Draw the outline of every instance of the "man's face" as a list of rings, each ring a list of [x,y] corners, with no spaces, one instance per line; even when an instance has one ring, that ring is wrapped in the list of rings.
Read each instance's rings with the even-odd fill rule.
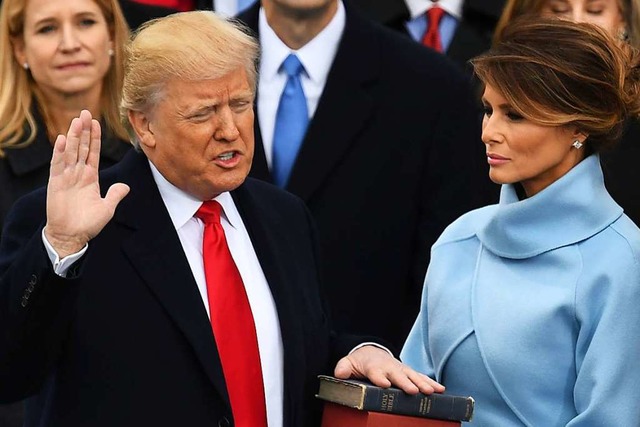
[[[243,183],[251,166],[254,150],[254,117],[253,108],[254,94],[243,67],[216,79],[195,81],[171,80],[166,84],[162,99],[150,113],[130,112],[129,118],[139,137],[142,150],[167,180],[180,189],[201,200],[209,200],[223,192],[233,190]]]

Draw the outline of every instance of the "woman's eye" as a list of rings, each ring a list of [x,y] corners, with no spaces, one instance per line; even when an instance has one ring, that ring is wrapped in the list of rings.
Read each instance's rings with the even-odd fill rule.
[[[88,27],[92,26],[96,24],[96,21],[93,19],[87,18],[82,20],[81,19],[80,24],[81,26]]]
[[[513,112],[507,112],[506,114],[509,119],[513,121],[518,121],[523,119],[523,117],[517,113]]]
[[[52,25],[46,25],[39,28],[38,28],[36,32],[39,34],[46,34],[51,32],[55,30],[55,27]]]

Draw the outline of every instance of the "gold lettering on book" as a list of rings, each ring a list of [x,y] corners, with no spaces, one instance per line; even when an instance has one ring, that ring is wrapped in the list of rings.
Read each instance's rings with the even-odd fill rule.
[[[380,410],[385,412],[389,412],[393,411],[393,407],[394,403],[395,395],[392,393],[383,392],[381,402],[381,406]]]

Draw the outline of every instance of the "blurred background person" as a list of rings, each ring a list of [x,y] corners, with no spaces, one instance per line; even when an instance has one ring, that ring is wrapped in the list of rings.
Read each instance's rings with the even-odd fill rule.
[[[417,313],[430,247],[446,225],[463,213],[498,199],[488,178],[479,131],[479,118],[470,86],[461,72],[438,54],[370,21],[347,3],[339,0],[294,1],[290,0],[263,0],[238,17],[257,33],[262,50],[259,67],[260,75],[256,105],[256,151],[250,176],[274,183],[305,200],[319,228],[326,293],[338,330],[381,336],[400,348]],[[372,308],[384,308],[384,315],[372,315]]]
[[[500,204],[473,211],[450,225],[433,247],[425,284],[421,311],[402,352],[403,361],[418,370],[433,376],[453,394],[473,395],[477,404],[473,422],[483,426],[633,426],[640,420],[640,374],[637,369],[640,322],[640,231],[606,191],[598,153],[616,142],[626,117],[640,114],[640,64],[637,50],[614,41],[602,28],[589,24],[554,19],[517,22],[506,28],[498,45],[472,62],[478,76],[485,85],[482,101],[485,107],[482,138],[486,148],[491,180],[502,185]]]
[[[176,9],[180,11],[201,10],[213,10],[220,14],[227,16],[233,16],[245,10],[255,2],[255,0],[132,0],[141,4],[161,6],[167,8]]]
[[[65,133],[73,117],[77,116],[81,109],[88,109],[103,122],[105,129],[103,140],[101,166],[106,167],[118,161],[130,147],[127,134],[120,121],[118,112],[123,74],[122,60],[123,46],[128,38],[129,32],[118,2],[113,0],[4,0],[0,10],[0,56],[1,60],[0,105],[0,224],[15,200],[26,193],[47,183],[52,146],[57,135]]]
[[[153,5],[144,4],[131,0],[119,0],[122,12],[131,30],[134,31],[145,22],[149,20],[162,17],[179,11],[178,9]]]
[[[83,109],[88,109],[103,122],[104,128],[100,167],[106,167],[120,160],[129,147],[127,135],[119,120],[119,108],[123,71],[122,63],[123,47],[130,34],[117,0],[3,0],[0,13],[0,226],[13,203],[22,195],[47,184],[51,156],[56,135],[65,133],[72,119]],[[0,425],[4,427],[22,426],[22,403],[0,406]]]
[[[499,42],[505,27],[515,19],[524,16],[554,16],[579,22],[588,22],[602,27],[621,42],[629,43],[636,48],[640,48],[640,0],[508,0],[496,29],[495,40]],[[603,152],[601,156],[607,189],[616,201],[624,208],[625,212],[636,224],[640,224],[640,188],[637,184],[640,180],[640,121],[633,118],[627,121],[620,142],[614,149]]]
[[[143,23],[151,19],[159,18],[178,11],[177,9],[145,4],[132,0],[119,0],[120,7],[130,29],[135,30]],[[0,0],[0,4],[1,6],[2,0]]]
[[[353,0],[353,4],[374,20],[386,26],[411,37],[415,41],[445,54],[461,68],[470,73],[472,68],[467,61],[490,48],[495,27],[506,0],[386,0],[382,1],[360,0]]]

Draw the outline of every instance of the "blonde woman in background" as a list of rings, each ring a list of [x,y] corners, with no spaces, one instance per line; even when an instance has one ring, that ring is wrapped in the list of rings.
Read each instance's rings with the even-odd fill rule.
[[[515,19],[526,15],[537,16],[553,16],[578,22],[587,22],[601,27],[618,40],[629,43],[636,48],[640,48],[640,0],[508,0],[496,28],[494,38],[495,42],[499,42],[507,25]],[[601,160],[607,189],[615,200],[623,207],[625,212],[636,224],[640,225],[640,185],[636,184],[640,181],[640,121],[636,119],[629,119],[624,127],[620,143],[612,150],[606,150],[601,153]]]
[[[495,42],[499,41],[506,26],[515,19],[525,15],[536,15],[555,16],[579,22],[588,22],[602,27],[615,37],[628,41],[636,48],[640,48],[640,0],[507,0],[495,31]]]
[[[123,47],[129,36],[129,30],[117,0],[3,0],[0,12],[0,225],[9,209],[17,198],[47,183],[53,144],[57,135],[66,133],[72,118],[77,116],[82,109],[87,109],[104,124],[100,166],[105,168],[119,161],[130,146],[127,134],[119,119],[119,107],[123,74]]]

